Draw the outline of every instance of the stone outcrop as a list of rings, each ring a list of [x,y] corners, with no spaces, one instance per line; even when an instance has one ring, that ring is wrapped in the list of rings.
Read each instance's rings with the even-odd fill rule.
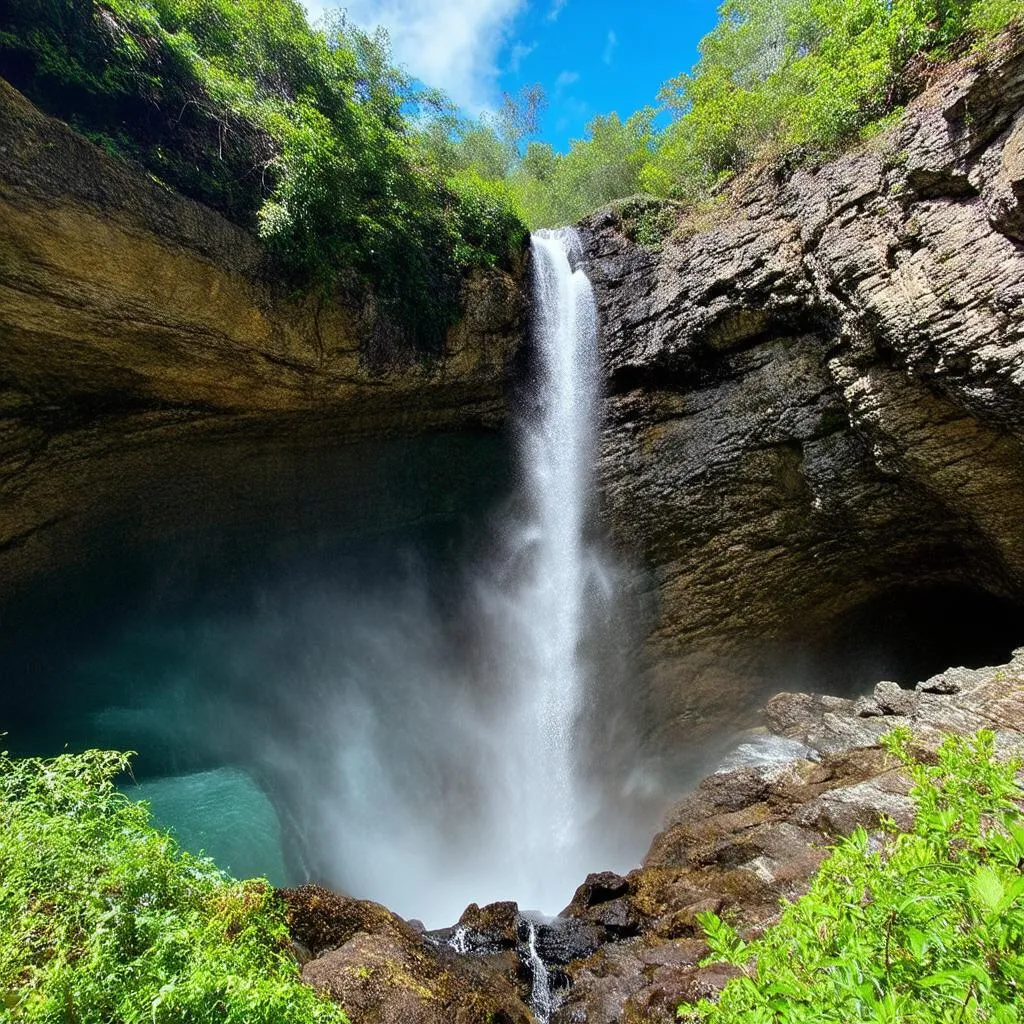
[[[898,761],[878,745],[879,738],[897,725],[909,728],[920,756],[925,757],[950,733],[969,735],[981,728],[993,729],[1001,757],[1024,754],[1024,648],[1020,648],[1006,665],[977,670],[951,669],[895,696],[892,683],[879,683],[869,714],[860,702],[819,695],[782,693],[767,703],[764,726],[747,738],[744,758],[749,762],[711,774],[669,812],[641,867],[623,878],[607,873],[589,876],[563,916],[589,922],[601,905],[623,904],[637,925],[631,935],[606,934],[604,945],[564,967],[567,987],[552,1017],[553,1024],[670,1024],[679,1004],[715,994],[734,973],[721,966],[699,967],[707,952],[697,914],[708,911],[730,914],[744,935],[753,935],[777,918],[780,899],[800,896],[835,839],[861,827],[874,830],[884,815],[906,830],[914,823],[910,784]]]
[[[1018,43],[986,61],[969,58],[914,102],[899,125],[825,166],[764,169],[742,178],[708,213],[681,223],[656,252],[629,239],[629,217],[614,208],[584,223],[585,267],[598,292],[608,390],[600,467],[607,519],[619,544],[645,566],[651,620],[645,688],[655,694],[654,747],[664,750],[701,727],[736,721],[787,681],[834,692],[843,684],[813,658],[853,615],[893,603],[945,584],[1019,604],[1024,596],[1024,206],[1024,60]],[[792,653],[797,647],[805,653],[804,679]]]
[[[433,358],[418,357],[391,343],[371,300],[357,305],[293,296],[277,283],[258,240],[211,211],[165,189],[41,112],[0,79],[0,572],[8,584],[66,556],[91,519],[133,482],[143,486],[148,469],[162,465],[173,476],[186,448],[221,447],[289,436],[305,442],[340,444],[359,438],[498,425],[505,417],[507,366],[519,343],[525,300],[518,280],[496,271],[466,282],[463,318],[450,332],[444,352]]]
[[[302,964],[302,980],[340,1005],[352,1020],[373,1024],[530,1024],[532,1018],[515,985],[483,960],[459,956],[446,947],[429,941],[415,928],[378,904],[346,897],[309,885],[293,890],[283,890],[289,927]]]

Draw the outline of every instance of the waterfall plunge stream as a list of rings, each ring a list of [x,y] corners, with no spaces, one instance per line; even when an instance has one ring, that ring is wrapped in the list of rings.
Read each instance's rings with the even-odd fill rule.
[[[542,880],[581,839],[579,818],[585,811],[577,781],[579,763],[573,737],[586,687],[586,671],[580,657],[588,590],[604,581],[599,560],[584,541],[592,504],[598,383],[596,303],[584,271],[571,268],[578,238],[570,229],[533,235],[533,402],[518,411],[518,445],[526,512],[509,530],[510,561],[521,566],[521,577],[513,582],[489,581],[490,599],[503,608],[498,620],[505,631],[505,689],[515,704],[503,747],[514,765],[511,781],[515,796],[511,839],[538,877],[521,880],[541,910],[552,908]]]

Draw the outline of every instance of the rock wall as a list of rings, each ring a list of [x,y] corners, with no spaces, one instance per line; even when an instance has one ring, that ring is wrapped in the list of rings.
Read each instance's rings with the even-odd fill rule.
[[[967,59],[918,99],[895,128],[822,167],[762,169],[740,180],[699,225],[683,222],[656,252],[631,241],[629,216],[605,210],[584,224],[585,263],[599,297],[608,388],[601,466],[607,519],[620,544],[646,567],[653,622],[646,648],[651,664],[644,681],[662,709],[658,749],[713,722],[736,721],[771,690],[796,684],[833,689],[829,678],[799,679],[793,651],[824,646],[843,620],[887,596],[952,583],[1019,602],[1024,592],[1024,61],[1018,44],[985,61]]]
[[[290,436],[301,442],[340,444],[358,438],[497,425],[504,419],[507,364],[520,343],[525,302],[520,280],[496,271],[467,281],[463,320],[450,332],[444,353],[428,361],[394,348],[371,301],[358,307],[291,296],[274,283],[258,241],[208,209],[177,195],[114,159],[58,121],[48,118],[0,79],[0,575],[10,584],[67,555],[84,525],[127,484],[155,470],[173,475],[184,449]]]

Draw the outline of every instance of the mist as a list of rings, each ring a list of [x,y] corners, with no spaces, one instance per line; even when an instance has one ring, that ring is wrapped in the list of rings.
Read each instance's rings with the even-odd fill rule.
[[[250,461],[241,480],[197,462],[198,481],[179,480],[183,522],[163,552],[139,552],[152,568],[132,583],[133,558],[111,558],[121,540],[114,535],[76,593],[72,579],[62,580],[57,614],[82,620],[63,667],[56,661],[44,669],[55,682],[55,709],[38,722],[33,744],[104,745],[139,751],[129,795],[150,800],[157,823],[174,829],[188,849],[204,849],[235,875],[267,874],[276,885],[315,880],[437,927],[453,923],[468,903],[512,899],[528,910],[557,914],[589,871],[630,868],[639,862],[666,798],[644,744],[643,714],[630,686],[643,628],[632,601],[632,575],[610,552],[598,531],[593,469],[600,402],[594,299],[585,275],[570,266],[574,236],[559,232],[534,239],[535,320],[522,365],[509,436],[512,472],[488,495],[478,476],[502,464],[443,441],[342,453],[307,453],[302,477],[284,453],[262,469]],[[460,492],[429,491],[430,479],[458,459]],[[202,531],[189,497],[199,492],[213,496]],[[56,635],[54,616],[26,607],[25,618]],[[266,509],[251,504],[257,470],[268,494]],[[36,634],[25,647],[46,660],[52,643]],[[340,555],[329,534],[339,523],[348,530]],[[308,493],[286,490],[301,479],[316,481]],[[41,714],[35,701],[24,701],[24,721]],[[239,516],[237,527],[218,525],[218,516]],[[127,502],[120,521],[137,516]]]

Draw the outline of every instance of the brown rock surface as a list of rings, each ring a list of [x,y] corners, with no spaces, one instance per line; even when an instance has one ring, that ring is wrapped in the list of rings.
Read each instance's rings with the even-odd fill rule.
[[[630,241],[626,216],[612,208],[584,224],[586,266],[598,294],[609,389],[600,465],[607,520],[619,544],[646,567],[652,620],[647,646],[650,668],[639,686],[653,694],[650,728],[661,750],[712,724],[735,724],[792,676],[794,648],[824,649],[850,614],[943,584],[1020,603],[1024,598],[1024,252],[1020,247],[1023,60],[1019,44],[985,62],[967,59],[912,105],[900,123],[872,142],[821,167],[760,170],[739,181],[698,231],[684,225],[655,252]],[[828,692],[835,684],[810,657],[802,684]]]
[[[103,152],[59,122],[47,117],[0,79],[0,573],[9,584],[52,561],[60,562],[110,497],[158,466],[172,475],[185,447],[222,447],[247,439],[293,437],[305,442],[341,444],[357,438],[496,425],[504,419],[507,364],[519,345],[525,300],[518,282],[499,272],[477,275],[465,283],[464,318],[450,331],[443,354],[420,358],[391,344],[371,301],[359,306],[292,296],[276,283],[257,240],[208,209],[178,196]]]
[[[780,899],[800,896],[836,838],[861,827],[875,830],[883,816],[908,829],[914,820],[909,781],[896,760],[877,744],[880,736],[896,725],[910,726],[922,757],[950,733],[970,734],[983,727],[995,729],[1000,755],[1019,755],[1024,748],[1024,647],[1007,664],[978,670],[952,669],[917,686],[919,698],[911,713],[860,717],[853,701],[784,693],[771,700],[766,714],[772,730],[822,751],[774,763],[733,767],[708,776],[669,812],[641,867],[627,875],[625,899],[640,924],[637,935],[623,939],[609,932],[607,944],[565,968],[571,986],[553,1015],[553,1024],[671,1024],[678,1004],[714,994],[731,977],[731,968],[697,966],[707,951],[697,915],[710,911],[729,914],[745,936],[757,934],[777,917]],[[587,896],[599,874],[585,882],[566,914],[585,918],[592,909]]]
[[[485,960],[458,956],[433,944],[410,925],[378,904],[348,898],[310,884],[297,889],[280,891],[288,907],[288,922],[292,937],[314,956],[302,965],[302,980],[341,1005],[353,1021],[381,1024],[529,1024],[533,1021],[514,984]]]

